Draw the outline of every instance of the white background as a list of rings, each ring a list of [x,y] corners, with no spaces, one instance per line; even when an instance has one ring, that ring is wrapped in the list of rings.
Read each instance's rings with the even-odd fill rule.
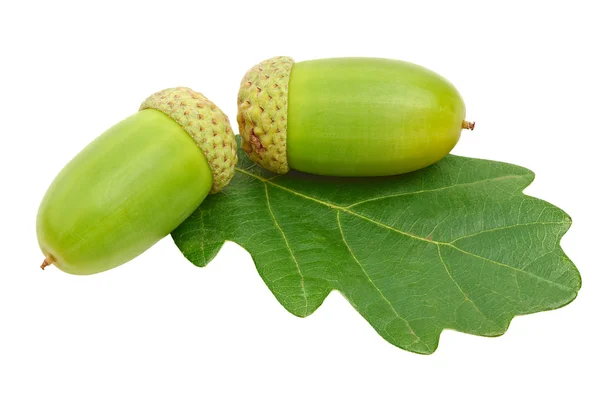
[[[599,31],[596,2],[508,1],[379,2],[247,1],[241,4],[199,1],[116,2],[11,1],[0,5],[0,262],[0,398],[185,398],[458,397],[462,398],[531,397],[600,398],[598,384],[600,289],[598,258],[598,162],[600,99],[598,48]],[[538,176],[525,193],[547,200],[567,211],[575,221],[561,244],[582,273],[583,287],[577,300],[562,309],[516,318],[504,336],[490,339],[445,330],[436,354],[424,356],[402,351],[383,340],[338,293],[332,293],[315,314],[303,320],[284,311],[260,279],[247,252],[229,242],[209,267],[200,270],[186,261],[168,237],[128,265],[97,275],[77,278],[50,267],[42,273],[35,231],[36,210],[47,186],[65,163],[98,134],[132,113],[146,96],[162,88],[185,85],[204,93],[231,117],[235,130],[236,98],[239,81],[249,66],[276,55],[291,55],[296,61],[337,56],[371,56],[401,59],[421,64],[445,76],[459,88],[478,129],[465,133],[454,154],[512,162],[532,169]]]

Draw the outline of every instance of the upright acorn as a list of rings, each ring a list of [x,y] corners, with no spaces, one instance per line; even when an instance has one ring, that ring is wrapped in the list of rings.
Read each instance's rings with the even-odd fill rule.
[[[456,88],[444,78],[425,68],[406,62],[386,59],[356,58],[323,59],[296,63],[289,57],[275,57],[256,65],[247,72],[241,83],[238,98],[238,120],[243,148],[254,162],[276,173],[286,173],[290,168],[309,173],[338,176],[378,176],[399,174],[416,170],[435,163],[449,153],[458,141],[462,128],[474,129],[474,123],[465,121],[465,105]]]
[[[235,140],[227,116],[203,95],[186,88],[174,88],[155,93],[143,102],[139,112],[118,123],[93,141],[65,166],[49,187],[41,203],[37,217],[37,234],[40,247],[45,257],[42,268],[52,264],[69,274],[92,274],[110,269],[126,262],[139,255],[173,230],[194,211],[208,194],[220,191],[231,180],[237,160]]]

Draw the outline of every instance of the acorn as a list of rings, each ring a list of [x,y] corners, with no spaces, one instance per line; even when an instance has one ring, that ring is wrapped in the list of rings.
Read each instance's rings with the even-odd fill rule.
[[[237,161],[236,144],[228,118],[218,107],[202,95],[187,88],[180,87],[164,90],[154,94],[143,102],[138,112],[118,123],[94,140],[66,165],[50,185],[40,205],[37,217],[37,234],[39,245],[45,257],[42,268],[52,264],[64,272],[81,275],[97,273],[116,267],[136,257],[172,231],[196,209],[208,194],[222,190],[232,178]]]
[[[283,174],[291,169],[320,175],[343,176],[381,176],[401,174],[429,166],[446,156],[457,143],[463,129],[473,129],[475,124],[465,120],[465,105],[457,89],[447,80],[426,68],[403,61],[373,58],[339,58],[314,60],[295,63],[291,57],[275,57],[260,63],[249,70],[241,81],[238,97],[238,122],[243,148],[252,161],[273,172]]]

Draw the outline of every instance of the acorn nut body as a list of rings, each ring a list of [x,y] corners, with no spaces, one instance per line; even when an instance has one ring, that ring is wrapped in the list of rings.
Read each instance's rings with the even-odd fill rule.
[[[337,176],[381,176],[405,173],[431,165],[446,156],[459,140],[462,128],[473,128],[475,124],[465,121],[465,105],[456,88],[444,78],[425,68],[406,62],[386,59],[356,58],[323,59],[296,63],[289,57],[276,57],[258,64],[248,71],[241,83],[238,98],[238,120],[243,148],[254,162],[276,173],[286,173],[290,168],[308,173]]]
[[[231,179],[237,159],[235,142],[228,119],[215,105],[200,94],[186,88],[176,88],[158,92],[144,101],[140,111],[115,125],[93,141],[65,166],[49,187],[41,203],[37,217],[37,233],[39,245],[46,258],[43,265],[53,264],[63,271],[73,274],[91,274],[111,269],[136,257],[172,231],[192,213],[209,193],[221,190]]]

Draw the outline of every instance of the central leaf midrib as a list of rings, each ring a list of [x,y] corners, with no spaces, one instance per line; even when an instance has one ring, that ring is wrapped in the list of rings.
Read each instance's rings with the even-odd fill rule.
[[[456,246],[451,242],[436,241],[406,232],[369,218],[353,211],[346,207],[332,204],[318,199],[278,184],[270,180],[240,168],[234,168],[239,172],[262,182],[284,190],[298,196],[336,210],[341,211],[377,225],[414,239],[422,241],[430,244],[447,246],[463,253],[495,264],[533,277],[542,281],[562,288],[573,292],[573,288],[542,277],[525,270],[498,262],[470,252]]]
[[[369,221],[373,223],[379,224],[380,223],[371,219],[353,211],[352,211],[346,207],[335,205],[318,199],[301,193],[293,190],[284,186],[277,184],[268,179],[262,177],[249,172],[247,170],[236,168],[236,171],[246,175],[254,178],[265,183],[289,192],[293,194],[328,207],[334,209],[339,210],[352,215],[359,217]],[[398,230],[398,232],[405,235],[413,238],[431,243],[444,243],[431,240],[415,235],[402,231]]]

